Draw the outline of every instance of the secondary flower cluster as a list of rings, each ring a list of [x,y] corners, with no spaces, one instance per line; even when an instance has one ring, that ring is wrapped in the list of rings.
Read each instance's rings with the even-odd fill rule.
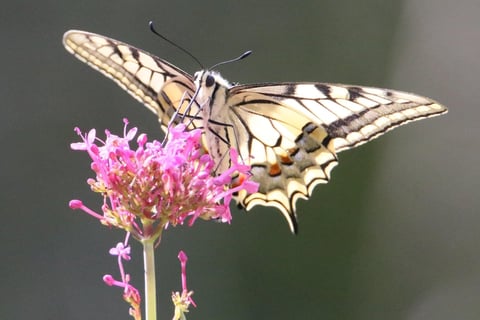
[[[131,142],[137,134],[137,128],[127,129],[128,121],[124,120],[125,125],[123,138],[106,131],[106,141],[99,140],[94,129],[83,135],[77,127],[76,133],[82,138],[82,142],[70,144],[73,150],[87,151],[92,160],[91,167],[96,174],[96,179],[87,179],[93,191],[103,194],[104,199],[103,216],[84,206],[80,200],[72,200],[70,204],[71,208],[79,208],[100,219],[103,224],[121,228],[129,232],[137,239],[149,239],[158,237],[163,229],[169,225],[183,224],[187,220],[190,226],[199,218],[207,220],[214,219],[230,223],[231,217],[229,205],[234,193],[245,190],[249,193],[255,192],[259,186],[248,179],[250,167],[239,163],[237,152],[232,148],[230,154],[232,166],[226,171],[217,176],[211,175],[216,165],[209,155],[204,153],[200,142],[202,134],[200,130],[185,131],[185,125],[181,124],[170,129],[169,138],[165,145],[157,141],[147,142],[147,134],[138,135],[136,149],[130,147]],[[232,186],[232,177],[235,173],[247,179],[236,179],[237,185]]]
[[[130,306],[129,314],[136,320],[141,320],[141,297],[139,291],[135,287],[130,284],[130,275],[125,272],[123,262],[131,260],[130,252],[131,250],[129,245],[128,247],[128,242],[130,234],[127,233],[124,243],[120,242],[113,248],[109,250],[110,255],[117,256],[117,263],[119,268],[121,280],[116,280],[111,274],[104,275],[103,279],[106,284],[110,286],[114,286],[118,287],[123,288],[123,298]]]

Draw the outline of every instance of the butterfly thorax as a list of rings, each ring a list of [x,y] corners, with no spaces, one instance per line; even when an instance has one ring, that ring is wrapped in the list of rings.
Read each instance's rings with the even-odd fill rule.
[[[229,82],[218,73],[210,70],[203,70],[195,73],[196,96],[196,100],[200,107],[204,130],[207,148],[210,155],[216,164],[216,173],[224,172],[230,165],[229,149],[232,147],[231,143],[235,141],[235,134],[229,118],[227,109],[228,91],[232,86]]]

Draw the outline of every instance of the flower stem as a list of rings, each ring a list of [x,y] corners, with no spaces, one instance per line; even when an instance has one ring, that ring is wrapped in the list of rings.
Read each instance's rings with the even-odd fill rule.
[[[146,320],[157,320],[156,309],[156,289],[155,270],[154,247],[155,240],[150,238],[142,241],[143,246],[144,258],[144,273],[145,295],[145,316]]]

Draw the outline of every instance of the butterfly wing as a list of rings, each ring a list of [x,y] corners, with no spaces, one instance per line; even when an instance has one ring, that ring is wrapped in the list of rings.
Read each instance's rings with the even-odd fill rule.
[[[79,59],[113,80],[131,95],[141,102],[157,115],[164,131],[176,111],[194,119],[198,113],[198,105],[194,103],[186,110],[195,91],[195,87],[192,76],[162,59],[122,42],[100,35],[83,31],[72,30],[65,33],[63,40],[64,47]],[[201,120],[191,121],[190,128],[201,127]]]
[[[230,120],[236,129],[235,142],[243,159],[250,162],[254,180],[260,184],[259,191],[251,195],[239,194],[239,203],[247,209],[259,204],[277,207],[287,219],[293,233],[297,230],[295,202],[300,198],[308,198],[317,184],[328,182],[331,171],[337,163],[336,153],[362,144],[375,138],[396,127],[409,122],[438,115],[448,111],[445,107],[430,99],[409,93],[383,89],[332,84],[308,83],[296,84],[272,84],[239,86],[232,88],[227,104],[230,108]]]

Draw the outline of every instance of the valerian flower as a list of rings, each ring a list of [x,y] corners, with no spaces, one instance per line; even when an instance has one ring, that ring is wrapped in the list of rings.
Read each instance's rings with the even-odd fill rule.
[[[79,208],[100,219],[103,224],[120,228],[129,232],[137,239],[146,239],[159,236],[164,227],[184,224],[186,220],[190,226],[199,218],[206,220],[213,219],[230,223],[231,215],[229,204],[234,193],[244,190],[250,193],[256,191],[259,185],[249,180],[249,166],[239,163],[237,151],[231,150],[232,167],[217,176],[213,174],[216,165],[210,156],[204,152],[200,142],[202,133],[200,129],[187,131],[185,125],[181,124],[170,129],[169,138],[165,145],[157,141],[147,142],[147,134],[138,135],[136,148],[131,147],[132,141],[137,134],[137,128],[126,129],[128,123],[125,119],[125,126],[123,138],[106,131],[106,141],[99,140],[94,129],[83,135],[77,127],[76,133],[82,138],[82,142],[70,144],[73,150],[87,151],[92,160],[91,168],[96,174],[95,179],[88,179],[88,183],[93,191],[102,194],[104,198],[103,215],[99,215],[76,200],[71,201],[71,208]],[[236,173],[248,179],[236,179],[234,187],[231,179]]]
[[[105,275],[104,280],[107,285],[123,288],[123,298],[130,306],[130,315],[137,320],[141,319],[140,303],[141,299],[139,291],[130,284],[130,275],[124,271],[123,263],[130,260],[130,247],[128,243],[130,235],[142,243],[144,254],[145,300],[145,311],[147,320],[156,319],[156,308],[154,242],[159,242],[162,231],[169,226],[183,225],[185,221],[191,226],[199,218],[206,220],[213,219],[229,223],[231,219],[229,205],[234,193],[257,192],[258,184],[249,180],[250,174],[250,167],[239,162],[237,151],[230,149],[231,167],[224,172],[215,172],[216,165],[210,156],[205,152],[200,142],[202,135],[200,130],[186,131],[186,126],[182,124],[170,128],[167,143],[155,141],[149,142],[146,134],[139,134],[136,140],[136,147],[131,146],[137,134],[137,128],[127,129],[128,121],[124,120],[125,125],[123,136],[117,136],[105,130],[105,141],[98,138],[94,129],[83,135],[78,128],[74,129],[83,141],[70,144],[73,150],[87,151],[92,160],[91,167],[96,176],[87,180],[92,190],[103,195],[102,215],[84,205],[80,200],[71,200],[70,207],[74,209],[80,209],[98,219],[104,224],[122,229],[127,232],[125,241],[110,250],[110,254],[116,256],[120,274],[119,281],[111,275]],[[190,304],[196,305],[190,296],[194,293],[186,288],[186,256],[182,251],[179,257],[182,267],[182,293],[173,293],[172,297],[175,307],[174,319],[184,319]]]

